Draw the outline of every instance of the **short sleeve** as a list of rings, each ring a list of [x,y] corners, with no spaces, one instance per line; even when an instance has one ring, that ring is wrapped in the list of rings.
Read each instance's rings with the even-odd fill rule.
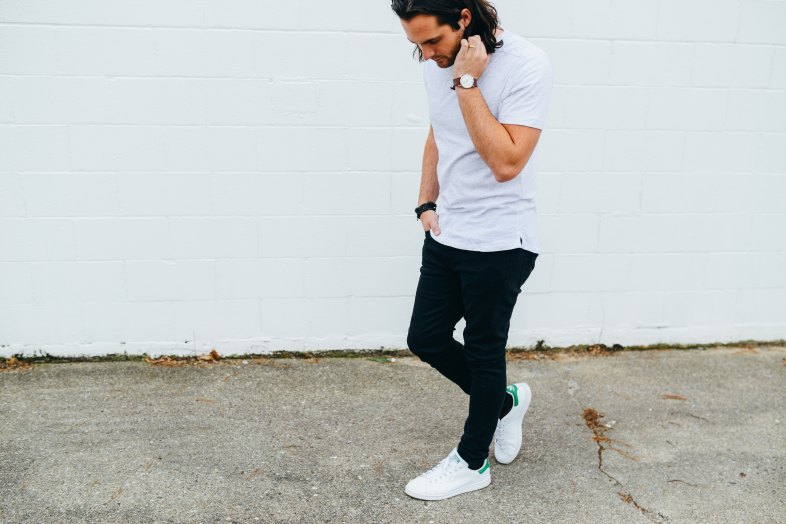
[[[548,56],[545,53],[522,58],[521,64],[509,77],[500,102],[498,114],[498,122],[508,124],[523,125],[540,129],[544,127],[553,84],[553,76],[551,64]]]

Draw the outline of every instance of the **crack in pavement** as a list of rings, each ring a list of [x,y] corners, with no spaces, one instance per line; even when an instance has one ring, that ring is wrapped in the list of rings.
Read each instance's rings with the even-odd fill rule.
[[[607,450],[615,451],[624,457],[636,461],[639,459],[625,451],[613,446],[614,442],[630,448],[629,444],[609,438],[603,434],[612,427],[599,421],[604,415],[593,408],[588,407],[583,410],[582,417],[587,425],[593,433],[593,440],[598,444],[598,468],[602,473],[615,482],[618,487],[623,491],[616,492],[624,502],[631,504],[652,522],[660,523],[669,520],[669,517],[659,512],[641,506],[619,480],[603,469],[603,452]]]

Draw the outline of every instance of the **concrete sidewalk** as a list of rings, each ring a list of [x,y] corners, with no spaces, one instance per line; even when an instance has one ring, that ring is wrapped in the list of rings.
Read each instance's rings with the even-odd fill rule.
[[[492,484],[488,488],[439,502],[417,501],[402,492],[407,481],[441,460],[458,442],[466,414],[467,396],[428,366],[411,356],[387,363],[367,358],[272,359],[226,360],[211,365],[168,368],[141,362],[35,364],[30,370],[0,372],[0,522],[147,522],[351,522],[444,523],[678,522],[747,523],[783,522],[786,515],[785,347],[693,350],[623,351],[601,356],[563,356],[553,359],[509,361],[508,380],[529,382],[534,396],[524,426],[524,445],[518,459],[506,467],[491,460]]]

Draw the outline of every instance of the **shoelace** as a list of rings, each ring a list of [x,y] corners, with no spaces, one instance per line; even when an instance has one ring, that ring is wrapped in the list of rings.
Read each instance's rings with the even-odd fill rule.
[[[435,466],[422,474],[418,477],[432,477],[428,479],[433,482],[442,478],[449,472],[450,468],[452,462],[451,457],[446,457]]]

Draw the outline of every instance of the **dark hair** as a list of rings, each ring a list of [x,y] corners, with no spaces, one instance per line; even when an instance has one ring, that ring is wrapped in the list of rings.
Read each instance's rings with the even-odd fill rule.
[[[460,29],[459,22],[463,8],[469,9],[472,15],[471,21],[465,29],[465,38],[476,35],[480,36],[488,53],[491,54],[504,43],[496,41],[495,31],[499,24],[498,14],[494,6],[487,0],[392,0],[391,9],[402,19],[408,21],[418,15],[435,15],[440,25],[449,24],[454,31]],[[419,54],[418,59],[423,62],[423,57],[421,49],[416,45],[415,53]]]

